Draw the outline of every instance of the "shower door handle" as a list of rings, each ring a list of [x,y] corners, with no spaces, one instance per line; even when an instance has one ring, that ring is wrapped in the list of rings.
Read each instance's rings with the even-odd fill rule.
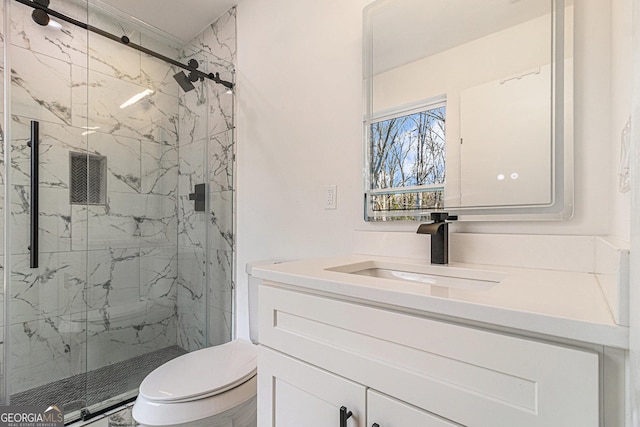
[[[38,234],[39,226],[38,222],[39,218],[39,134],[39,121],[31,121],[31,136],[28,145],[31,149],[31,160],[30,164],[31,174],[31,179],[30,183],[31,189],[30,218],[30,243],[29,247],[30,255],[30,268],[38,268]]]

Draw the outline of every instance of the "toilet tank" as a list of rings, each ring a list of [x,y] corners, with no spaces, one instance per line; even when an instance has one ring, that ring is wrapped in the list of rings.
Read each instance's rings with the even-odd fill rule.
[[[257,267],[284,262],[285,261],[271,260],[264,260],[262,261],[254,261],[246,263],[246,272],[248,275],[248,302],[249,324],[250,339],[255,344],[259,344],[258,329],[258,289],[262,280],[253,276],[253,269]]]

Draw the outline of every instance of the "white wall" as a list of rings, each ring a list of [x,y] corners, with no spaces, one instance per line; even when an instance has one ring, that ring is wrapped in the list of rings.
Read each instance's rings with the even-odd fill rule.
[[[353,214],[361,209],[361,90],[362,84],[361,61],[361,21],[363,0],[243,0],[238,7],[238,54],[237,97],[238,101],[237,176],[237,298],[238,336],[246,336],[246,286],[245,263],[251,260],[270,258],[295,259],[350,251],[354,218]],[[325,185],[337,184],[337,210],[324,210]]]
[[[251,260],[273,258],[291,259],[367,250],[390,254],[398,253],[398,242],[413,250],[415,256],[426,256],[428,241],[415,234],[416,224],[370,224],[362,222],[362,80],[361,57],[362,10],[368,0],[243,0],[238,7],[238,40],[237,257],[237,296],[238,336],[247,336],[245,263]],[[629,114],[628,102],[623,95],[613,97],[618,109],[611,109],[612,92],[620,94],[629,89],[628,81],[610,82],[612,56],[615,64],[625,65],[621,57],[611,53],[611,7],[603,0],[582,0],[575,5],[575,139],[576,208],[574,218],[565,222],[459,223],[452,228],[457,232],[538,234],[607,235],[613,231],[624,240],[629,240],[626,226],[612,226],[613,220],[629,222],[625,198],[613,194],[614,183],[613,158],[619,138],[609,124]],[[324,189],[327,184],[338,184],[338,210],[323,209]],[[626,4],[631,0],[611,0],[617,4]],[[612,215],[612,206],[621,210]],[[624,73],[612,73],[622,79]]]
[[[621,193],[618,188],[619,180],[618,174],[621,144],[621,133],[631,114],[632,98],[633,91],[631,86],[633,73],[632,54],[633,50],[632,41],[632,0],[617,0],[612,2],[611,17],[611,65],[611,108],[610,112],[611,134],[611,168],[610,175],[612,180],[611,221],[610,234],[616,238],[628,241],[630,233],[630,213],[631,193]]]

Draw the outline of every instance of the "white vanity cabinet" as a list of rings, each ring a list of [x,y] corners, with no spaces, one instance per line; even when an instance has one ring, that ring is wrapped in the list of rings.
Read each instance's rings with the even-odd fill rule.
[[[262,427],[366,427],[376,424],[380,427],[445,427],[458,426],[481,427],[600,427],[599,354],[591,351],[504,334],[430,318],[419,313],[412,314],[334,297],[304,292],[294,287],[265,281],[260,287],[260,350],[258,362],[258,425]],[[353,413],[341,426],[340,407]]]

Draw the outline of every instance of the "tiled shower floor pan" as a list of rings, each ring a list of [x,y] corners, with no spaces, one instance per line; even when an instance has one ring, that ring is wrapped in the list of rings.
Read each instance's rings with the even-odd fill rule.
[[[65,414],[88,407],[93,407],[102,403],[111,401],[116,397],[129,393],[132,397],[137,394],[137,388],[146,375],[164,363],[188,352],[177,346],[172,346],[85,373],[72,376],[28,390],[11,395],[11,404],[23,406],[32,405],[63,405]],[[118,403],[113,401],[112,405]]]

